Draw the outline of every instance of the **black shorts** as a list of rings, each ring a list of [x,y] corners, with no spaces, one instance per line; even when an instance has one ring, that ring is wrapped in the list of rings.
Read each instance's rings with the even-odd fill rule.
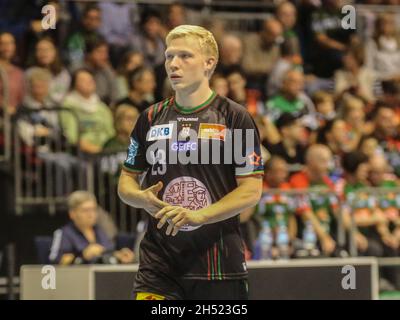
[[[223,280],[205,280],[191,279],[175,278],[165,275],[157,275],[153,272],[146,272],[146,274],[139,272],[136,276],[134,287],[134,298],[140,300],[156,300],[160,299],[173,300],[248,300],[248,283],[247,279]]]

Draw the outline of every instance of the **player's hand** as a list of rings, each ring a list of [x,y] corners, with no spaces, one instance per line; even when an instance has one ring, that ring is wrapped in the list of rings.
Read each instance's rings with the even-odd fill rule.
[[[162,188],[163,184],[160,180],[157,184],[153,185],[146,189],[142,190],[143,206],[143,207],[147,212],[153,216],[161,209],[165,207],[165,206],[169,206],[169,204],[161,200],[157,197],[158,193]]]
[[[90,244],[84,249],[82,254],[84,259],[88,261],[89,261],[101,255],[102,255],[105,250],[106,249],[102,246],[98,244]]]
[[[168,205],[156,213],[155,218],[160,219],[159,223],[157,224],[157,228],[160,229],[163,227],[166,222],[168,222],[168,226],[165,234],[174,236],[178,233],[180,228],[185,225],[196,226],[202,225],[205,221],[204,216],[200,212],[187,209],[182,207],[176,206],[170,206]]]

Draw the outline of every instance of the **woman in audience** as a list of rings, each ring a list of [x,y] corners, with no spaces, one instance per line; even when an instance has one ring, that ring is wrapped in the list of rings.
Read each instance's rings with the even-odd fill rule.
[[[72,89],[66,97],[63,104],[64,107],[75,113],[76,117],[70,112],[63,112],[61,116],[61,120],[64,131],[68,141],[72,144],[76,144],[83,152],[92,153],[97,153],[101,151],[103,146],[106,141],[113,137],[115,133],[112,114],[110,110],[100,99],[96,92],[96,84],[90,71],[86,69],[79,69],[74,73],[72,81]]]

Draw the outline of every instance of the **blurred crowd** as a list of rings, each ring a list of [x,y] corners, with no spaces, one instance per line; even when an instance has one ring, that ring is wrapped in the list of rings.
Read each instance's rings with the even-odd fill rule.
[[[21,5],[22,1],[2,1],[0,26],[0,102],[2,115],[6,111],[17,121],[13,122],[25,146],[38,147],[37,142],[61,132],[66,141],[84,153],[125,152],[131,132],[140,113],[152,104],[173,94],[164,69],[164,39],[169,30],[180,24],[202,24],[213,32],[219,45],[220,58],[211,82],[212,90],[245,106],[253,117],[261,136],[265,163],[264,194],[258,206],[240,214],[248,258],[282,256],[278,249],[280,242],[288,247],[284,256],[303,255],[305,246],[296,242],[302,238],[310,241],[307,255],[319,250],[319,255],[340,256],[349,251],[347,238],[342,244],[337,237],[338,216],[346,232],[355,224],[355,245],[359,255],[398,256],[400,247],[399,189],[400,157],[400,14],[386,10],[378,14],[371,10],[364,18],[365,30],[343,29],[342,0],[300,1],[276,1],[269,18],[259,22],[257,31],[230,30],[219,20],[202,22],[192,9],[176,2],[160,10],[154,5],[109,2],[89,3],[66,1],[34,1],[29,5]],[[40,7],[47,3],[53,5],[57,13],[56,29],[42,30]],[[76,117],[66,112],[56,116],[47,109],[61,107],[75,111]],[[359,3],[396,5],[398,1],[367,0]],[[269,244],[271,248],[269,254],[263,251]],[[384,191],[371,192],[370,186]],[[0,148],[5,139],[0,138]]]

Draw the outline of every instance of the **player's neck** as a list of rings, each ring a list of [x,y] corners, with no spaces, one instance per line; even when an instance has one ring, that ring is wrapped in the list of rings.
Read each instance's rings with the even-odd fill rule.
[[[181,107],[187,109],[191,109],[196,107],[202,104],[206,101],[213,95],[213,91],[211,89],[208,84],[206,85],[200,86],[198,89],[192,92],[180,91],[176,91],[176,103]]]

